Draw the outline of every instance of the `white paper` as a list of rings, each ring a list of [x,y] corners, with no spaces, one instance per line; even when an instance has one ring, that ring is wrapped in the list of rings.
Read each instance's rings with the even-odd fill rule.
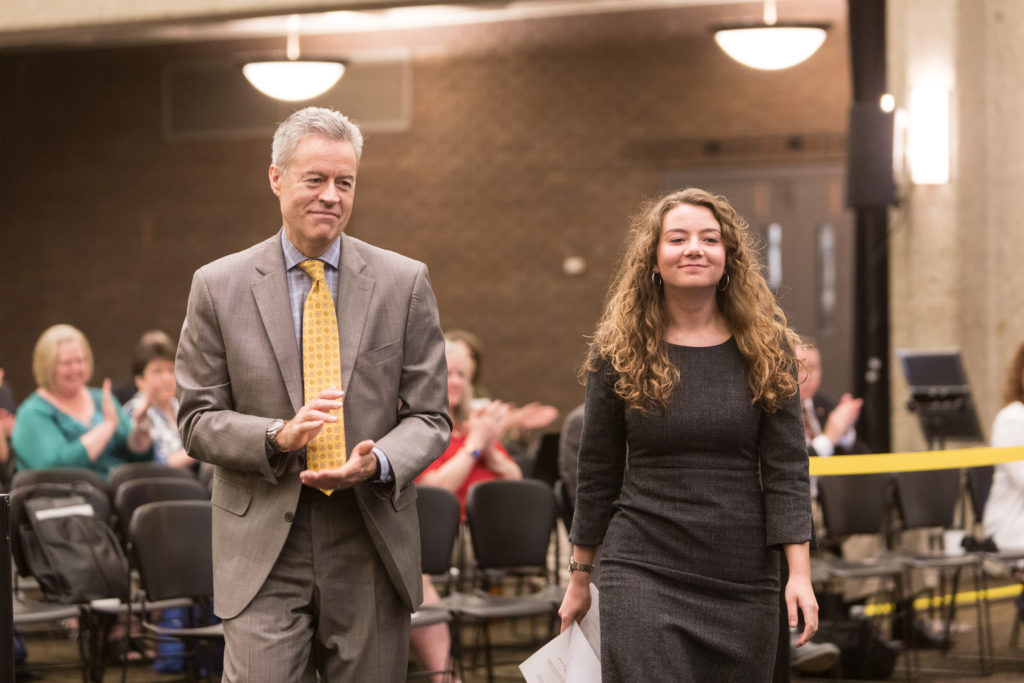
[[[573,623],[571,627],[550,641],[521,664],[519,668],[528,683],[595,683],[601,681],[601,673],[599,656],[600,642],[597,589],[591,583],[591,606],[581,623]]]
[[[518,666],[527,683],[564,683],[568,663],[570,648],[570,641],[574,629],[578,627],[574,624],[572,628],[566,630],[550,641]]]
[[[599,608],[599,591],[595,585],[590,583],[591,605],[587,613],[581,621],[580,626],[583,634],[595,653],[599,656],[600,651],[600,631]]]
[[[568,631],[572,634],[569,645],[568,662],[565,677],[565,683],[595,683],[601,681],[601,669],[599,657],[588,641],[580,625],[574,623]]]

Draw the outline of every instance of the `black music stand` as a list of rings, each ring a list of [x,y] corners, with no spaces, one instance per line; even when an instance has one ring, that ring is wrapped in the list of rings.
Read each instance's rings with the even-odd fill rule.
[[[947,438],[970,441],[984,441],[964,369],[959,349],[898,349],[897,353],[910,391],[910,397],[907,403],[908,410],[918,414],[922,430],[927,441],[929,450],[943,450]]]

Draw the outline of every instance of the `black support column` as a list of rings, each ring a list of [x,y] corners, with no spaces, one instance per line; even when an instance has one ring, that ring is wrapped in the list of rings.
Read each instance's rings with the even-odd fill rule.
[[[890,406],[889,250],[887,205],[894,203],[892,168],[892,117],[879,109],[880,98],[886,91],[886,73],[885,0],[848,0],[853,98],[850,121],[849,162],[847,177],[847,202],[855,215],[855,283],[853,359],[854,395],[865,398],[858,426],[858,435],[876,452],[888,452],[891,447]]]

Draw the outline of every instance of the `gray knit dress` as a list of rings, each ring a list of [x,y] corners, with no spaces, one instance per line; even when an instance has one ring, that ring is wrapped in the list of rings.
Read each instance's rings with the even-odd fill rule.
[[[798,395],[773,414],[752,405],[745,361],[732,337],[721,345],[699,348],[670,345],[668,354],[682,374],[665,413],[645,415],[627,408],[613,390],[614,379],[608,369],[589,376],[578,473],[579,481],[571,541],[582,546],[599,545],[602,683],[630,682],[737,681],[771,681],[777,639],[780,544],[805,542],[812,538],[807,458]]]

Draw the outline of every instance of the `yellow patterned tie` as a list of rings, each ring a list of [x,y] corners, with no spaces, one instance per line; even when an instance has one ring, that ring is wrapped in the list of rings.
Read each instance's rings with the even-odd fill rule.
[[[340,362],[339,332],[334,302],[325,279],[323,261],[313,259],[304,261],[298,265],[314,280],[304,305],[302,327],[302,346],[304,381],[304,397],[306,404],[328,388],[342,389]],[[314,471],[341,467],[346,459],[343,410],[338,410],[338,422],[324,424],[317,436],[307,444],[307,468]],[[329,495],[331,490],[323,490]]]

